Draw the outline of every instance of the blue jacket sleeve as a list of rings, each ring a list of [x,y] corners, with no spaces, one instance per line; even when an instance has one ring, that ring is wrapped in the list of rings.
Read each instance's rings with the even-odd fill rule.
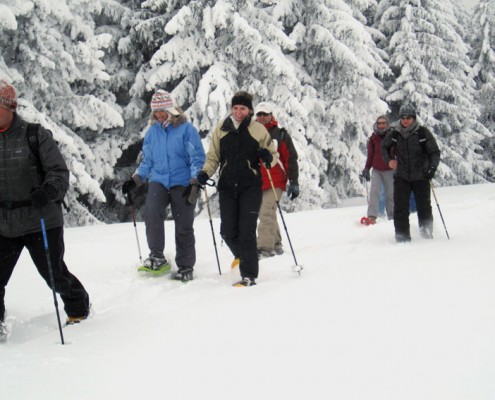
[[[154,163],[152,156],[152,127],[150,127],[145,135],[142,150],[142,154],[143,158],[139,167],[138,168],[137,173],[143,182],[145,181],[151,172]]]
[[[202,169],[206,158],[204,149],[198,132],[196,128],[191,124],[189,124],[187,131],[185,143],[186,151],[189,159],[191,178],[196,178],[198,174]]]

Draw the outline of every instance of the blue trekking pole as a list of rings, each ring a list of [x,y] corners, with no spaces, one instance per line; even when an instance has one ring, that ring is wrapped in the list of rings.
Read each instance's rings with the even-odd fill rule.
[[[62,328],[58,306],[57,296],[55,290],[55,284],[53,272],[49,250],[44,218],[42,213],[40,209],[41,216],[40,221],[41,227],[47,263],[49,273],[50,283],[52,290],[54,302],[58,324],[60,335],[62,345],[64,345],[64,339],[63,335]]]

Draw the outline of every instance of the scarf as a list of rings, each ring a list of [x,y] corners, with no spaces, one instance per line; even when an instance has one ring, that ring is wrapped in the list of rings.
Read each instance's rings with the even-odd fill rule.
[[[268,123],[264,125],[267,130],[269,130],[274,127],[278,126],[278,122],[276,121],[275,117],[272,116],[272,119]]]
[[[408,128],[404,128],[401,123],[400,126],[399,131],[402,137],[405,139],[409,138],[416,130],[420,127],[416,119]]]

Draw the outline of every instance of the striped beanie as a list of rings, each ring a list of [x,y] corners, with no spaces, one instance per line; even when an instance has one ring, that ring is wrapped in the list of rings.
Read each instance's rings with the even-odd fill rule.
[[[0,79],[0,106],[10,111],[15,112],[17,107],[17,97],[15,89],[12,85],[5,81]]]
[[[160,89],[153,94],[151,101],[151,108],[153,112],[163,110],[176,116],[182,113],[175,107],[172,99],[170,93],[164,90]]]

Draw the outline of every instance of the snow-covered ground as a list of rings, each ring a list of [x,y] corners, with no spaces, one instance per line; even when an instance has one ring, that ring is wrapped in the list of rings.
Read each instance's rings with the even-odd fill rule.
[[[481,400],[495,399],[495,269],[493,259],[495,220],[495,184],[440,188],[436,190],[451,240],[447,240],[434,200],[435,240],[420,239],[415,214],[411,216],[413,241],[408,244],[395,244],[392,221],[382,220],[372,228],[358,225],[366,210],[364,198],[348,207],[284,215],[298,261],[304,268],[300,277],[290,269],[295,264],[286,240],[286,254],[261,261],[258,285],[251,288],[235,288],[230,285],[239,278],[238,271],[230,272],[231,255],[219,236],[219,220],[213,219],[223,275],[218,274],[209,221],[201,216],[195,223],[198,260],[195,281],[184,284],[161,277],[140,276],[136,271],[138,253],[133,224],[105,225],[66,229],[66,263],[90,291],[94,312],[92,318],[78,325],[64,328],[66,346],[61,346],[51,293],[37,273],[25,251],[7,288],[8,326],[13,330],[7,343],[0,345],[0,396],[1,400],[34,399],[230,399]],[[167,255],[173,259],[173,225],[167,221]],[[137,224],[143,255],[147,254],[143,224]]]

